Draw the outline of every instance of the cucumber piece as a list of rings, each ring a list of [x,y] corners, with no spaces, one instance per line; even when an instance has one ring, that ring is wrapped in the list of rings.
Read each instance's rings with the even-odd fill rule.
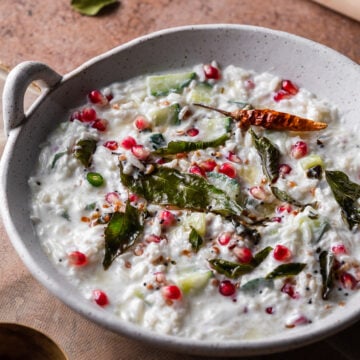
[[[150,115],[151,120],[155,127],[156,126],[180,125],[179,113],[180,111],[180,105],[176,103],[169,106],[162,108],[157,109],[153,111]]]
[[[324,167],[323,161],[321,157],[320,156],[315,154],[311,154],[301,159],[300,162],[301,167],[305,170],[308,170],[313,167],[318,166]]]
[[[179,73],[159,75],[149,76],[147,78],[147,84],[149,93],[154,96],[165,96],[172,92],[180,93],[182,89],[190,83],[192,79],[196,78],[196,72],[187,72],[185,73]]]
[[[239,202],[240,198],[240,185],[236,180],[229,177],[223,174],[215,172],[208,172],[207,175],[208,180],[210,184],[223,191],[229,196],[229,198],[235,201]]]
[[[204,213],[193,212],[185,219],[184,224],[187,227],[191,228],[191,227],[195,229],[198,234],[202,237],[204,237],[206,232],[206,214]]]
[[[209,280],[213,275],[212,271],[207,271],[205,272],[196,272],[192,273],[180,278],[177,282],[179,286],[184,294],[189,294],[190,292],[194,292],[199,291],[205,288],[206,285],[208,284]]]
[[[232,123],[232,122],[231,118],[227,117],[219,117],[217,118],[207,118],[201,119],[197,121],[197,126],[200,130],[201,128],[202,140],[204,141],[208,141],[213,140],[215,136],[216,137],[228,132],[231,131]]]
[[[212,87],[210,84],[206,83],[198,83],[192,91],[191,90],[190,97],[190,101],[194,103],[200,103],[209,104],[211,101],[211,95]]]

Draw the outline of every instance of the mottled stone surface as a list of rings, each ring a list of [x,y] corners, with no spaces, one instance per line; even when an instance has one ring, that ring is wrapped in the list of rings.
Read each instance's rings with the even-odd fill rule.
[[[38,60],[46,63],[62,74],[70,71],[90,58],[138,36],[173,26],[212,23],[230,23],[258,25],[286,31],[309,38],[329,46],[360,63],[360,23],[333,12],[307,0],[122,0],[120,5],[95,18],[81,16],[70,8],[70,0],[0,0],[0,62],[11,67],[24,60]],[[0,222],[0,321],[18,322],[32,326],[48,334],[59,343],[72,360],[100,359],[105,360],[121,359],[168,360],[195,360],[204,358],[174,354],[130,340],[105,330],[83,318],[71,310],[54,297],[31,276],[12,247]],[[275,355],[253,358],[258,359],[314,359],[343,360],[360,358],[359,349],[354,335],[359,334],[360,326],[356,325],[335,337],[298,350]],[[0,151],[6,139],[0,130]],[[0,79],[0,94],[4,81]],[[30,102],[35,95],[30,95]]]

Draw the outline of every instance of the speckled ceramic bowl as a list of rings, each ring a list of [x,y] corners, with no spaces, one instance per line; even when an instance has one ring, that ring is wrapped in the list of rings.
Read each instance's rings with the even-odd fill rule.
[[[126,80],[136,75],[190,66],[215,59],[223,66],[233,64],[260,72],[268,71],[284,78],[290,78],[319,96],[337,104],[343,118],[344,125],[353,131],[360,131],[358,115],[360,107],[360,66],[332,50],[310,41],[285,33],[257,27],[229,25],[205,25],[184,27],[161,31],[132,41],[95,58],[65,76],[61,76],[43,64],[29,62],[20,64],[9,74],[4,91],[4,119],[8,139],[1,164],[1,208],[4,222],[12,242],[24,262],[35,277],[65,303],[89,319],[125,336],[148,342],[153,345],[188,353],[216,356],[233,356],[269,353],[290,349],[317,341],[346,327],[360,318],[360,293],[352,298],[345,307],[339,309],[325,319],[313,324],[262,339],[221,342],[198,341],[156,334],[131,324],[123,322],[84,299],[55,269],[43,252],[33,230],[29,215],[29,189],[27,181],[38,158],[39,146],[59,121],[68,117],[69,109],[79,106],[90,90],[103,87],[113,82]],[[48,88],[24,116],[23,97],[25,90],[32,80],[43,80]]]

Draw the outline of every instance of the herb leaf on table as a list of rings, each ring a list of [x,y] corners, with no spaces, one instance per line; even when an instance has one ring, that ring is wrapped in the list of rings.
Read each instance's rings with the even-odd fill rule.
[[[118,2],[118,0],[71,0],[71,5],[73,9],[84,15],[90,16],[94,16],[98,14],[103,8],[109,5],[114,4]]]

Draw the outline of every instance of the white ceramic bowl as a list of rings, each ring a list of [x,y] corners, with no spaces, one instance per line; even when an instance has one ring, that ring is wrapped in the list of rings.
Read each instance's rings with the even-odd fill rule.
[[[3,219],[11,241],[24,262],[35,277],[66,304],[88,318],[118,333],[159,346],[187,353],[217,356],[233,356],[268,353],[290,349],[317,341],[346,327],[360,318],[360,293],[353,297],[344,308],[340,308],[328,317],[313,324],[262,339],[225,342],[203,341],[159,335],[118,319],[84,299],[55,269],[42,250],[33,230],[29,215],[29,189],[27,181],[37,161],[40,144],[59,121],[68,119],[69,109],[79,106],[90,90],[103,87],[117,81],[122,81],[140,74],[180,68],[215,59],[222,66],[233,64],[260,72],[268,71],[284,78],[291,78],[299,85],[337,105],[340,110],[345,126],[354,131],[359,131],[358,113],[360,108],[360,66],[332,50],[314,42],[285,33],[257,27],[230,25],[206,25],[177,28],[161,31],[129,42],[91,60],[72,72],[62,77],[44,64],[28,62],[19,65],[9,74],[4,91],[4,119],[8,139],[1,164],[1,204]],[[23,110],[23,95],[30,82],[37,79],[45,81],[49,89],[33,105],[25,116]]]

